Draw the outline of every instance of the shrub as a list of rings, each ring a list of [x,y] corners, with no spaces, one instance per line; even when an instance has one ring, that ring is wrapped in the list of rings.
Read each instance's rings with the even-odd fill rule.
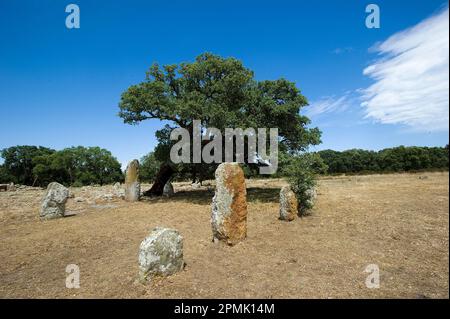
[[[316,154],[306,153],[301,155],[295,156],[291,159],[290,163],[284,169],[283,175],[287,176],[288,181],[292,190],[296,195],[298,202],[298,212],[301,217],[309,214],[314,205],[316,181],[316,175],[326,172],[327,168],[322,159]]]

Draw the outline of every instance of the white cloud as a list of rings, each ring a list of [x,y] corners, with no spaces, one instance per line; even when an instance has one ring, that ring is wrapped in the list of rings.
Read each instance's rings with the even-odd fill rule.
[[[449,127],[449,12],[448,6],[445,10],[421,22],[413,27],[395,34],[374,48],[381,57],[362,72],[373,79],[375,83],[366,89],[362,90],[362,106],[366,108],[366,118],[372,118],[382,123],[397,124],[404,124],[421,131],[446,131]]]
[[[305,114],[309,117],[314,117],[322,114],[336,112],[342,112],[346,110],[350,106],[353,104],[354,97],[352,96],[352,92],[346,92],[345,94],[339,97],[333,96],[323,97],[316,101],[311,102],[309,106],[305,110]]]

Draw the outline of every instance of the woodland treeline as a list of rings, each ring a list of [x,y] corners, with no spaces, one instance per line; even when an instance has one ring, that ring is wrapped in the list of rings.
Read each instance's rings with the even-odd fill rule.
[[[124,178],[120,163],[109,151],[98,147],[72,147],[58,151],[40,146],[14,146],[0,151],[3,163],[0,167],[0,183],[10,183],[39,186],[46,186],[49,182],[56,181],[66,185],[77,186],[110,184],[116,182],[122,182]],[[309,164],[317,174],[358,174],[423,171],[447,171],[449,167],[449,145],[443,147],[406,147],[402,146],[375,151],[356,149],[344,151],[325,150],[310,154]],[[153,182],[162,163],[153,151],[140,159],[141,164],[140,173],[142,182]],[[279,169],[275,177],[288,177],[292,172],[287,168],[298,156],[281,152],[279,160]],[[244,164],[244,170],[247,177],[258,177],[258,170]],[[192,178],[188,170],[184,170],[183,164],[179,169],[178,179],[185,180]],[[213,178],[213,169],[204,172],[202,179]]]

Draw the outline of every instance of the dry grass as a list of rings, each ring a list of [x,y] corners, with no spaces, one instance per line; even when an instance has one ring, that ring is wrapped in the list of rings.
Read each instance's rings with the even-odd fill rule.
[[[211,243],[210,214],[211,193],[204,189],[191,191],[186,185],[177,184],[174,189],[179,190],[175,197],[129,204],[117,199],[107,202],[93,201],[77,203],[71,198],[67,208],[77,216],[42,222],[37,218],[42,190],[18,191],[14,193],[0,192],[0,297],[63,298],[97,297],[106,298],[204,298],[246,297],[277,298],[372,298],[376,297],[401,298],[449,298],[449,292],[449,186],[448,173],[429,173],[325,178],[320,181],[318,201],[312,216],[290,222],[278,221],[278,193],[283,181],[277,180],[248,181],[248,239],[232,248]],[[146,285],[136,282],[138,245],[155,225],[177,228],[184,237],[185,271],[171,277],[158,279]],[[81,271],[81,289],[65,289],[66,264],[77,263]],[[377,289],[366,289],[364,268],[373,263],[380,265],[381,287]]]

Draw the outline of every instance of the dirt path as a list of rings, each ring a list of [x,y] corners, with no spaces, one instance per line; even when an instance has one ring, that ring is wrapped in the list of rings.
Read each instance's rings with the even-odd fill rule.
[[[278,221],[278,193],[283,181],[248,181],[249,218],[248,223],[248,239],[234,248],[211,243],[210,204],[212,194],[205,189],[193,190],[184,184],[175,184],[176,195],[172,198],[128,204],[115,197],[111,200],[96,197],[77,202],[73,198],[68,201],[68,210],[77,214],[73,217],[42,222],[37,218],[42,190],[19,190],[15,192],[0,192],[0,297],[61,297],[190,298],[215,297],[308,298],[370,298],[377,297],[448,298],[449,250],[449,173],[430,173],[327,178],[320,181],[318,201],[312,216],[289,223]],[[184,237],[185,272],[144,285],[136,283],[138,246],[143,239],[156,225],[177,228]],[[81,271],[81,289],[65,289],[66,269],[67,264],[77,264]],[[368,264],[378,264],[381,276],[379,289],[368,289],[365,284],[366,274],[364,270]],[[74,190],[75,197],[101,193],[102,189]],[[111,187],[103,191],[109,193]]]

